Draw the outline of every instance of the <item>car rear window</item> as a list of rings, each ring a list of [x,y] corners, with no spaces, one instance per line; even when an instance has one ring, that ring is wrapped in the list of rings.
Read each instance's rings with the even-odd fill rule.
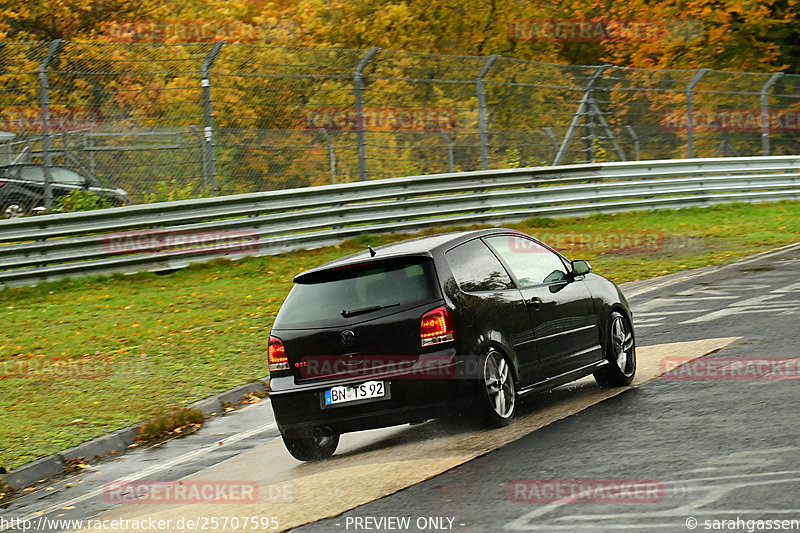
[[[280,329],[345,325],[389,314],[439,299],[441,295],[436,281],[432,260],[424,258],[412,258],[403,260],[384,261],[331,269],[296,282],[278,314],[274,327]],[[351,316],[343,316],[343,311],[348,311]]]

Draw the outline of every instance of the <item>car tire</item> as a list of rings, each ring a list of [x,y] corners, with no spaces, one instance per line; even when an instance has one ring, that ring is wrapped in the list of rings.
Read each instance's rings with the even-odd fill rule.
[[[296,459],[302,461],[316,461],[326,459],[332,456],[338,446],[339,440],[339,433],[330,428],[314,428],[311,432],[295,435],[282,435],[283,440],[286,447],[290,454]]]
[[[513,418],[516,411],[517,399],[513,373],[510,360],[504,355],[492,347],[483,359],[480,376],[478,380],[476,393],[477,413],[479,420],[489,427],[500,427],[507,426]]]
[[[613,311],[609,317],[605,347],[606,358],[609,363],[594,372],[594,378],[601,387],[616,387],[627,386],[632,382],[636,369],[635,343],[630,320],[623,314],[618,311]]]

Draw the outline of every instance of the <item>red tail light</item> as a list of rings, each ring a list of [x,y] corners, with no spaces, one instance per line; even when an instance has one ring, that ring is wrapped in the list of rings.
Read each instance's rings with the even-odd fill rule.
[[[424,347],[453,341],[455,340],[455,334],[451,319],[449,315],[446,307],[442,306],[424,314],[421,319],[420,332],[421,345]]]
[[[270,372],[273,372],[285,370],[289,370],[289,364],[282,341],[276,337],[270,336],[268,347],[268,367]]]

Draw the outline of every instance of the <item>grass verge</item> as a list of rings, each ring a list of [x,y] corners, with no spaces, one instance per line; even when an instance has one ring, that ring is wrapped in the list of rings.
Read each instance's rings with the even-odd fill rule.
[[[28,288],[0,290],[0,465],[10,469],[114,430],[139,422],[267,374],[266,345],[270,327],[296,273],[346,254],[407,237],[401,235],[360,237],[337,246],[232,262],[221,259],[165,275],[145,274],[61,281]],[[595,271],[621,283],[708,265],[728,263],[749,255],[800,240],[800,202],[782,202],[773,204],[720,206],[559,219],[534,219],[507,225],[541,237],[571,258],[589,259]]]

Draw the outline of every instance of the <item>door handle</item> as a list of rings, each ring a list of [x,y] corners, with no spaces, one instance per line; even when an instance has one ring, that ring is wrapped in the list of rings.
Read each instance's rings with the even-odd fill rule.
[[[531,307],[534,311],[537,311],[541,309],[542,305],[542,300],[537,297],[533,297],[526,301],[527,305]]]

